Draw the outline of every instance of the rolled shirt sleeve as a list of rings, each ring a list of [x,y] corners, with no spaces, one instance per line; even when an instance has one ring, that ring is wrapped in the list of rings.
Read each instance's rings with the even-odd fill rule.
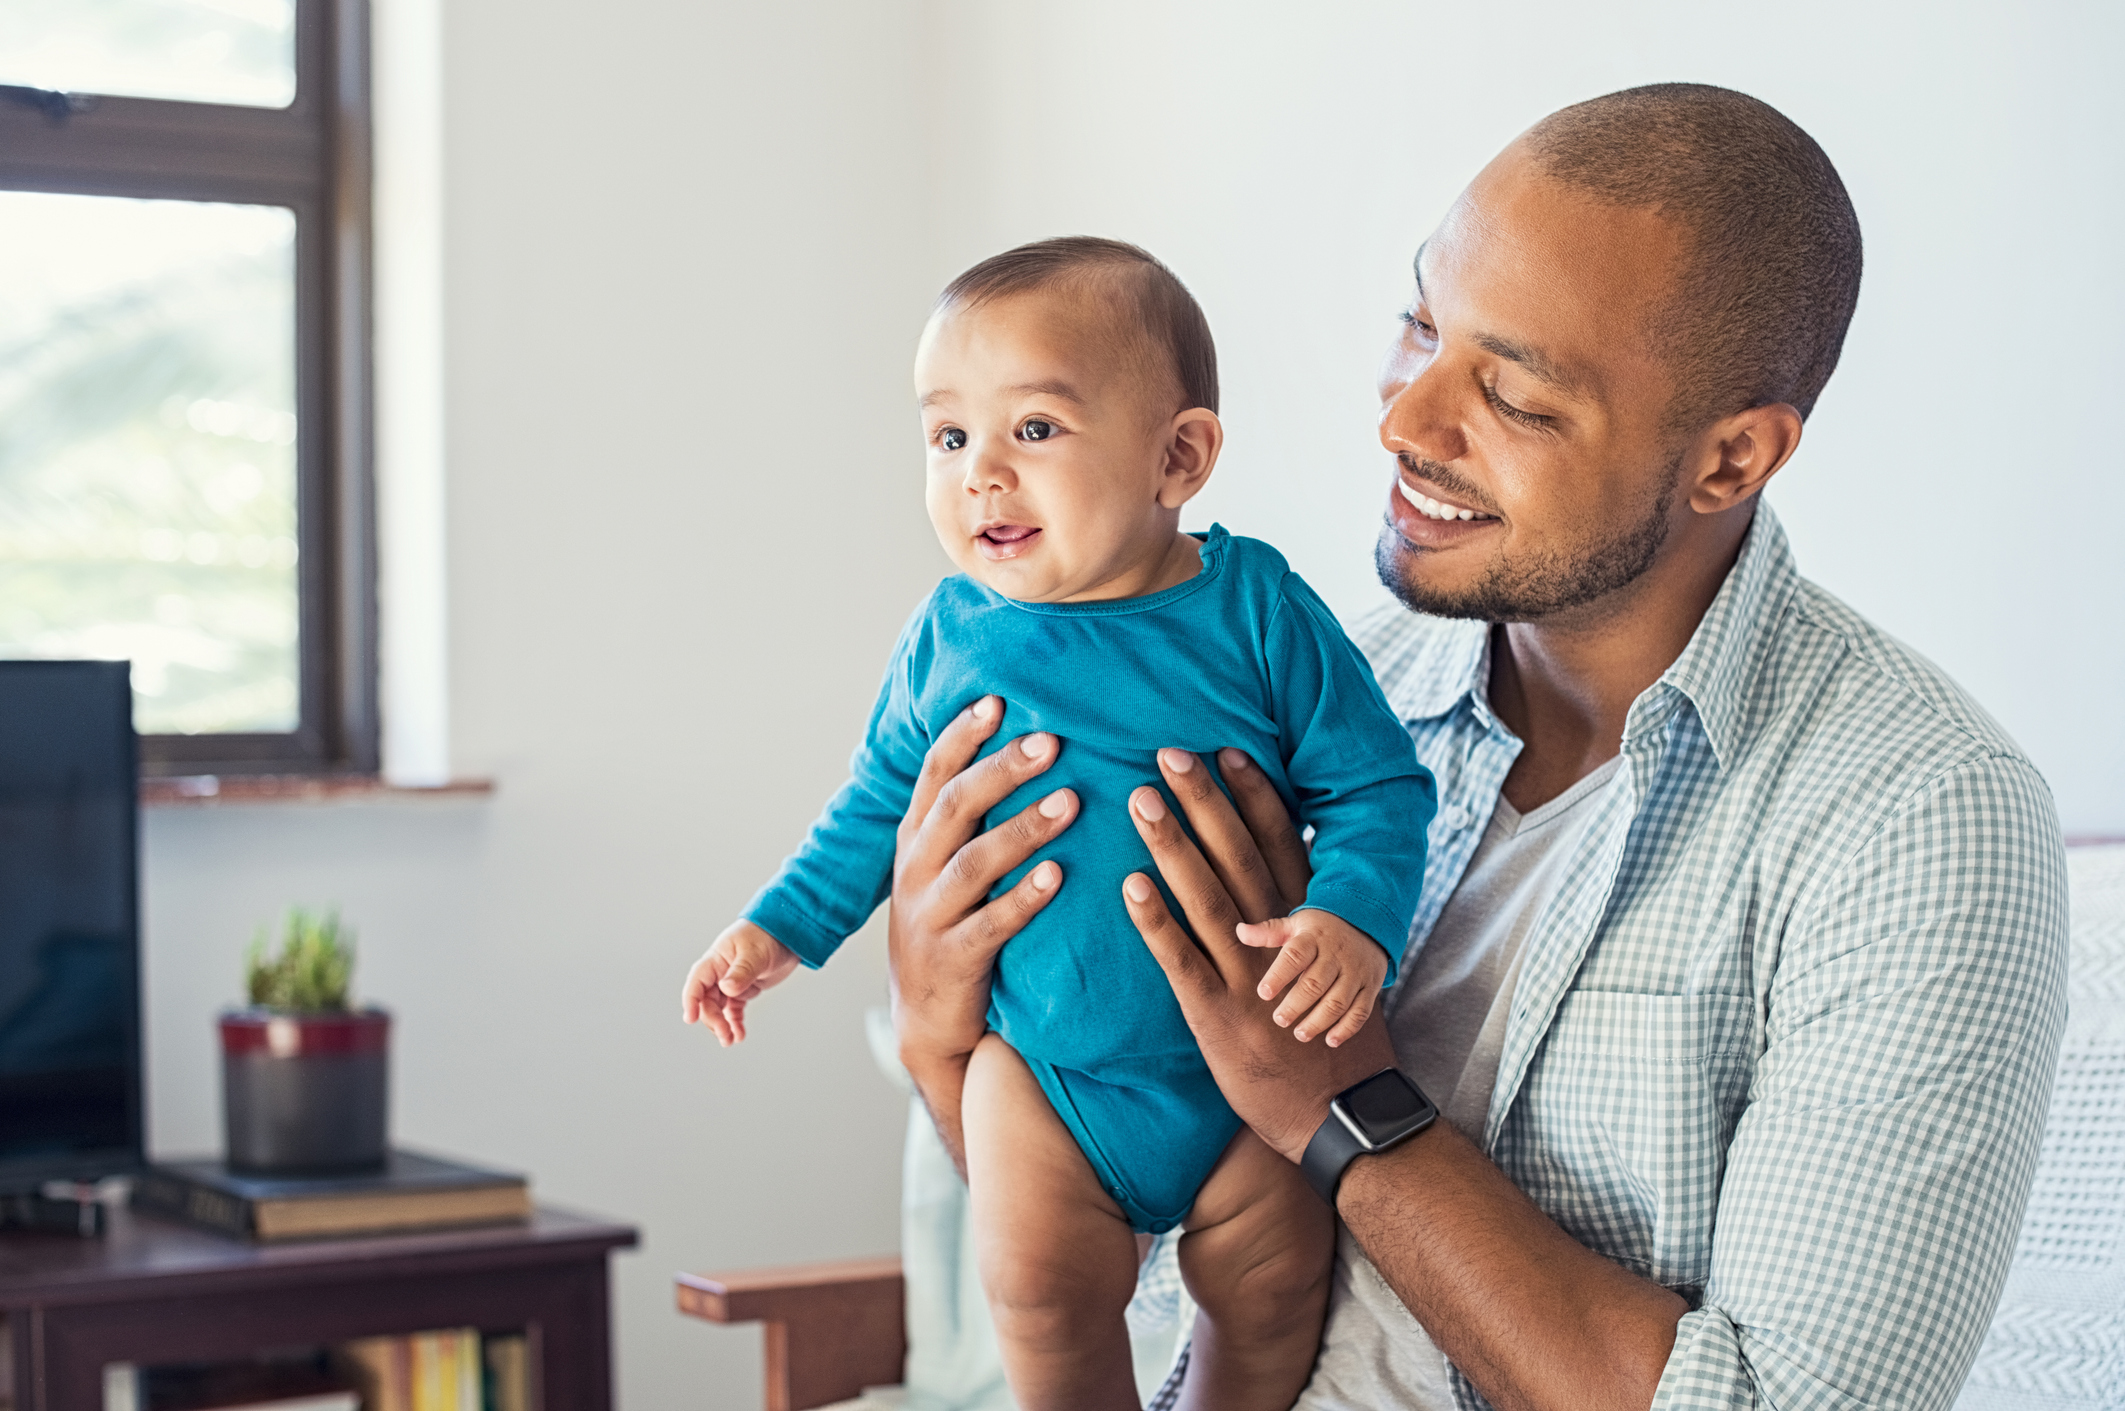
[[[1710,1269],[1701,1304],[1682,1319],[1654,1408],[1949,1407],[1982,1340],[2008,1269],[2036,1161],[2064,1019],[2067,930],[2064,857],[2049,791],[2026,761],[1994,755],[1955,764],[1918,789],[1823,880],[1778,936],[1761,937],[1758,965],[1774,970],[1760,1018],[1764,1043],[1720,1187]]]

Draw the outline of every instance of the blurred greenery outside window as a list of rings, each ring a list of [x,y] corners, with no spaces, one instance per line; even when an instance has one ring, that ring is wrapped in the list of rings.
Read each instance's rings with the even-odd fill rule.
[[[368,457],[366,96],[363,0],[5,0],[0,9],[0,257],[0,656],[129,659],[145,770],[163,773],[375,768],[375,707]]]

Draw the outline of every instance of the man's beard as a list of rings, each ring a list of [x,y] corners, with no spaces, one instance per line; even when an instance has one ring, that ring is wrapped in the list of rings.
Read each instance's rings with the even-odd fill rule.
[[[1381,581],[1409,610],[1430,615],[1498,623],[1532,622],[1593,603],[1632,583],[1650,568],[1669,531],[1669,513],[1683,465],[1679,452],[1624,530],[1560,549],[1523,557],[1501,555],[1474,586],[1459,592],[1434,591],[1396,572],[1396,551],[1404,542],[1390,517],[1376,545],[1376,567]],[[1461,478],[1434,462],[1418,461],[1410,469],[1450,492]]]

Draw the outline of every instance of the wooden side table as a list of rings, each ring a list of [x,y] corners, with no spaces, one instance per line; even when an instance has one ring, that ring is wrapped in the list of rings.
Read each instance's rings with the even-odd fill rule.
[[[109,1234],[99,1241],[14,1233],[0,1238],[0,1308],[11,1336],[17,1411],[100,1411],[107,1363],[155,1364],[247,1359],[264,1350],[322,1346],[362,1337],[461,1327],[526,1334],[544,1411],[607,1411],[611,1403],[608,1255],[638,1242],[634,1228],[542,1208],[528,1224],[407,1235],[258,1246],[140,1214],[116,1211]]]

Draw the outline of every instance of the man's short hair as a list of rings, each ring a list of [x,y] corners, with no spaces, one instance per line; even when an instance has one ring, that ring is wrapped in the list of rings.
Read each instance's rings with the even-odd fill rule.
[[[1681,228],[1689,242],[1688,264],[1671,307],[1654,315],[1655,343],[1678,377],[1671,421],[1683,425],[1770,403],[1791,403],[1805,419],[1835,368],[1856,303],[1863,261],[1857,214],[1835,168],[1817,143],[1776,109],[1749,95],[1710,85],[1669,83],[1624,90],[1564,108],[1532,127],[1525,140],[1546,174],[1601,201],[1631,208],[1651,208]]]
[[[1061,287],[1091,295],[1113,297],[1131,321],[1123,336],[1149,353],[1152,370],[1163,360],[1170,369],[1179,399],[1175,412],[1198,407],[1218,410],[1217,353],[1207,320],[1195,299],[1168,267],[1137,245],[1099,237],[1069,236],[1028,243],[981,261],[952,280],[937,298],[937,311],[968,308],[1016,295]]]

